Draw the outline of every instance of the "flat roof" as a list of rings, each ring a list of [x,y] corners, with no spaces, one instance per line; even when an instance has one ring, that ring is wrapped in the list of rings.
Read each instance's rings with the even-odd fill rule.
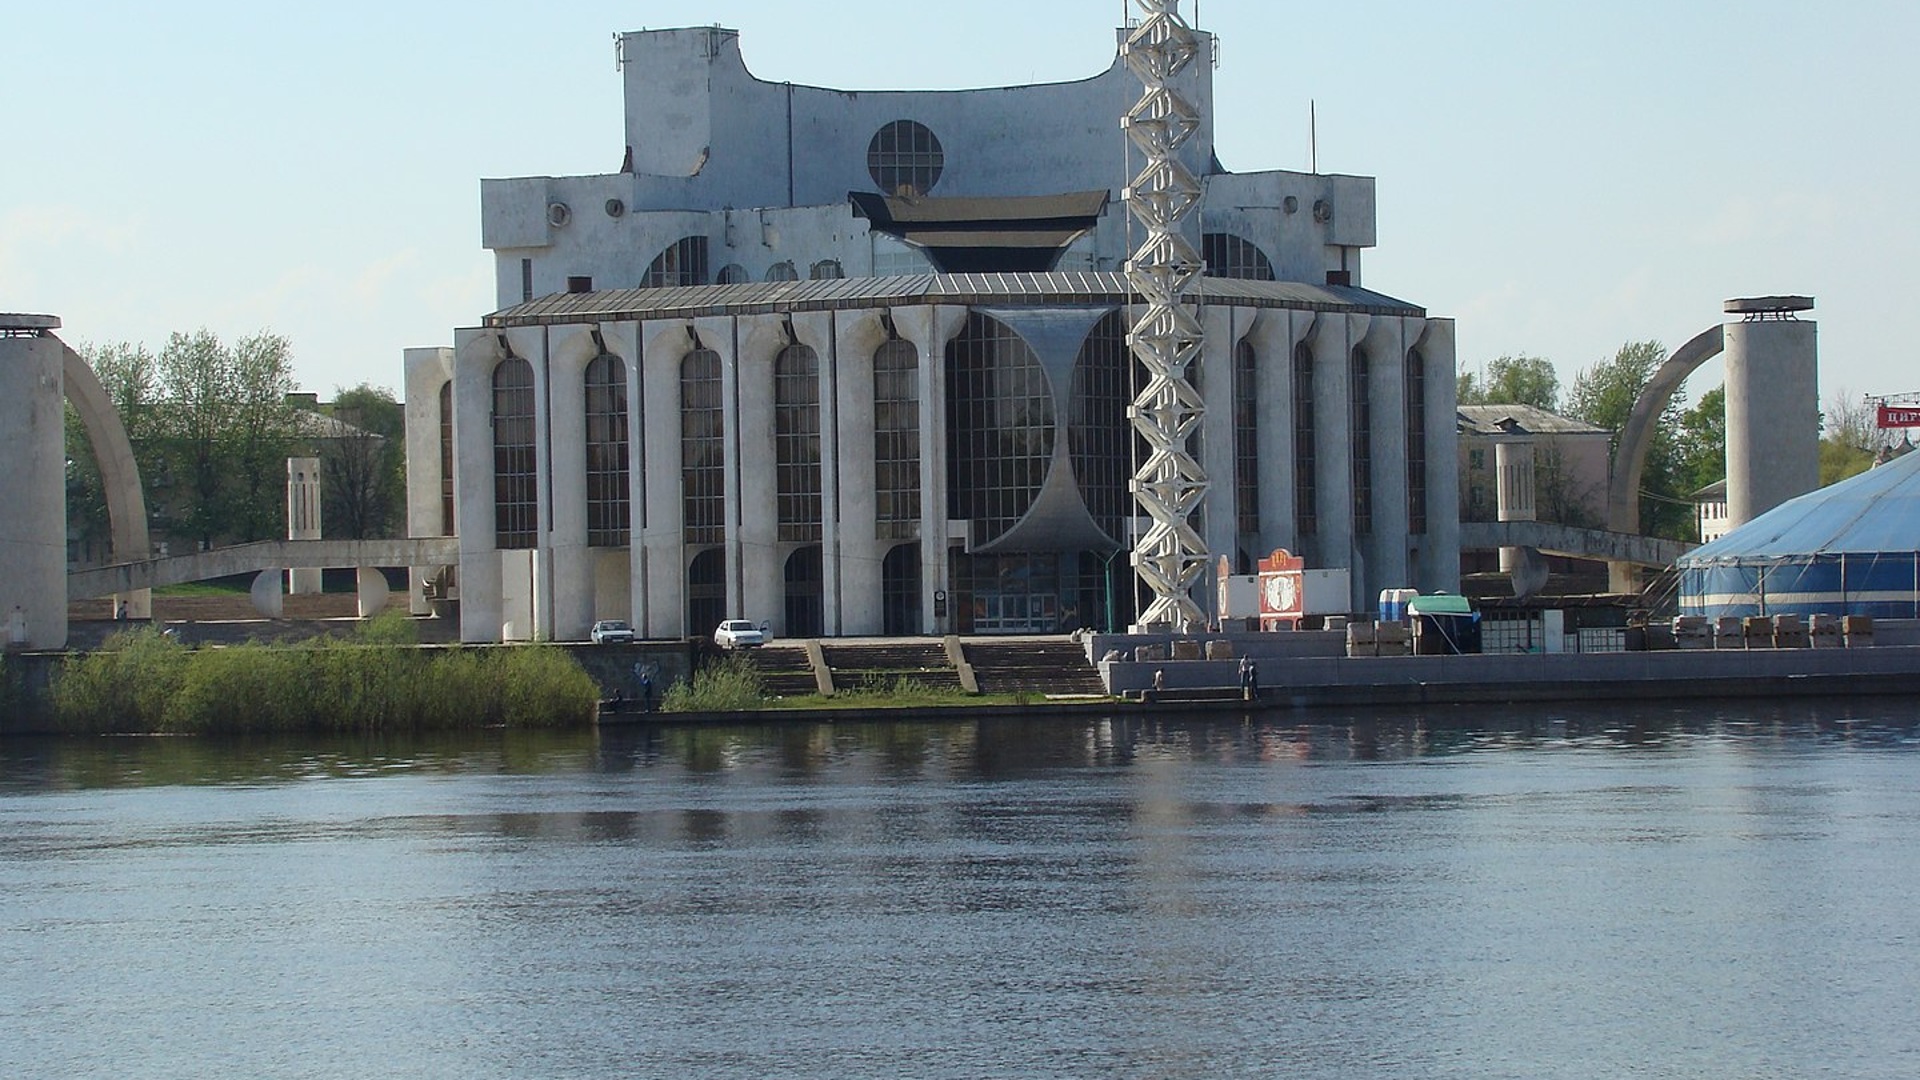
[[[503,309],[483,318],[485,328],[762,314],[918,304],[1075,307],[1142,303],[1121,273],[1054,272],[1044,273],[931,274],[555,293]],[[1426,309],[1360,287],[1202,277],[1194,289],[1198,303],[1425,318]]]

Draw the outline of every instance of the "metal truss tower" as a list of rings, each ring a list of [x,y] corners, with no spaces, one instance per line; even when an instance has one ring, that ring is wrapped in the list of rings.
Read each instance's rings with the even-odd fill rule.
[[[1122,58],[1144,85],[1144,95],[1120,122],[1125,133],[1146,155],[1146,164],[1122,195],[1130,213],[1146,228],[1146,237],[1125,266],[1129,285],[1144,303],[1129,334],[1130,348],[1147,372],[1147,381],[1129,410],[1134,426],[1147,444],[1147,456],[1131,480],[1134,496],[1152,523],[1133,548],[1132,563],[1154,597],[1137,622],[1140,627],[1179,627],[1202,621],[1203,615],[1188,593],[1208,564],[1207,546],[1191,522],[1209,486],[1202,465],[1187,452],[1188,439],[1202,424],[1205,403],[1188,379],[1189,365],[1201,354],[1203,330],[1196,312],[1183,301],[1205,266],[1181,228],[1201,199],[1201,182],[1178,160],[1178,152],[1200,127],[1199,113],[1170,84],[1200,54],[1197,34],[1179,17],[1178,0],[1137,0],[1145,18],[1122,46]]]

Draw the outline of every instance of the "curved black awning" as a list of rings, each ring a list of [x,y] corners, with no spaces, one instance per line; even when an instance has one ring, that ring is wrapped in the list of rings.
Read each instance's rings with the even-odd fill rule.
[[[871,227],[924,251],[939,273],[1007,273],[1052,271],[1069,244],[1094,227],[1110,202],[1110,192],[1101,190],[1042,196],[958,198],[883,195],[867,192],[849,192],[849,200],[856,214],[869,220]]]

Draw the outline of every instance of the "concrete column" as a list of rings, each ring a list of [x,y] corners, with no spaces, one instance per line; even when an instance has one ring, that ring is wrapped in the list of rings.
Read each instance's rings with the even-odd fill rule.
[[[1811,308],[1810,299],[1801,307],[1750,309],[1735,306],[1805,298],[1764,298],[1754,301],[1729,301],[1728,311],[1747,311],[1750,320],[1724,326],[1724,351],[1727,434],[1728,528],[1732,529],[1819,485],[1819,409],[1817,379],[1817,323],[1782,317],[1789,311]]]
[[[836,451],[839,444],[834,372],[835,336],[833,312],[807,312],[790,316],[795,342],[813,350],[817,360],[816,398],[820,421],[820,469],[822,514],[820,547],[822,554],[822,629],[826,635],[838,634],[840,615],[836,600],[841,592],[840,567],[835,557],[839,544],[840,522],[836,520],[838,488]],[[775,569],[779,586],[779,600],[771,610],[784,622],[786,559],[803,544],[789,543],[779,545]],[[771,394],[771,366],[767,383]],[[761,617],[773,620],[774,614]],[[867,446],[871,449],[870,433]]]
[[[1256,351],[1256,373],[1260,534],[1251,555],[1258,560],[1280,547],[1300,555],[1304,548],[1295,526],[1293,350],[1312,327],[1312,313],[1279,309],[1261,309],[1247,334]]]
[[[1371,435],[1374,530],[1367,546],[1371,575],[1366,595],[1376,596],[1380,589],[1403,587],[1411,582],[1406,548],[1409,534],[1407,457],[1406,354],[1419,332],[1419,320],[1400,318],[1374,319],[1368,341],[1370,361]]]
[[[1419,550],[1409,555],[1414,585],[1424,591],[1460,591],[1460,527],[1455,326],[1452,320],[1427,320],[1416,344],[1426,362],[1427,445],[1427,534],[1411,539]]]
[[[946,344],[963,329],[967,315],[966,307],[924,305],[891,310],[897,332],[919,351],[920,425],[922,618],[924,633],[943,634],[955,625],[951,596],[945,617],[936,614],[935,595],[950,593],[947,503],[948,499],[945,358]]]
[[[407,510],[407,536],[414,538],[438,537],[459,531],[443,518],[442,484],[445,479],[441,450],[442,410],[441,390],[451,382],[454,351],[448,348],[405,349],[403,360]],[[433,609],[427,595],[429,582],[438,575],[439,567],[418,566],[410,569],[409,610],[413,615],[426,615]]]
[[[696,346],[689,323],[673,320],[639,324],[634,331],[642,348],[639,438],[644,469],[634,470],[645,491],[635,496],[645,502],[645,523],[639,534],[633,572],[637,588],[635,622],[649,637],[676,637],[691,633],[710,633],[712,628],[687,627],[685,586],[688,563],[684,541],[680,404],[681,363]]]
[[[595,617],[594,564],[588,548],[586,482],[585,368],[601,352],[590,325],[575,324],[551,328],[547,339],[551,468],[545,473],[550,483],[551,528],[548,537],[552,562],[552,639],[568,641],[584,640]]]
[[[320,462],[318,458],[289,457],[287,461],[287,496],[286,500],[287,536],[288,540],[318,540],[322,538],[321,509]],[[290,568],[288,575],[289,595],[311,595],[323,592],[321,568]]]
[[[839,622],[829,619],[829,627],[843,634],[878,635],[884,628],[882,564],[888,549],[896,542],[877,538],[877,501],[875,496],[873,356],[888,339],[878,308],[837,312],[834,325],[837,423],[823,422],[823,434],[836,440],[831,457],[835,465],[838,514],[829,509],[828,527],[836,545],[827,551],[830,583],[837,580]]]
[[[1206,406],[1202,427],[1201,463],[1209,482],[1202,518],[1202,532],[1210,554],[1209,569],[1193,592],[1196,603],[1212,617],[1217,617],[1217,598],[1211,570],[1221,554],[1232,560],[1237,550],[1237,498],[1235,468],[1236,439],[1233,388],[1238,343],[1249,319],[1245,310],[1228,305],[1214,305],[1202,311],[1204,338],[1201,379],[1195,386]]]
[[[1535,488],[1535,448],[1533,439],[1498,440],[1495,445],[1497,519],[1501,522],[1530,522],[1536,520]],[[1502,572],[1512,573],[1520,557],[1519,548],[1504,547],[1500,549],[1499,564]]]
[[[0,432],[8,449],[8,465],[0,475],[0,587],[0,648],[59,649],[67,644],[66,522],[64,428],[64,381],[65,345],[51,332],[61,325],[55,316],[0,315]]]
[[[502,578],[500,554],[496,546],[492,408],[492,374],[505,353],[502,336],[491,330],[456,331],[453,384],[457,532],[459,537],[460,638],[464,643],[500,642],[502,627]]]

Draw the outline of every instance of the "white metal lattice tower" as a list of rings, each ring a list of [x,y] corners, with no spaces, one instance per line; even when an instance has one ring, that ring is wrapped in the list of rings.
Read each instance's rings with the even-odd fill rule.
[[[1201,200],[1201,182],[1178,160],[1178,151],[1201,126],[1197,110],[1170,85],[1199,54],[1198,35],[1179,17],[1178,0],[1137,0],[1145,17],[1122,46],[1122,58],[1144,85],[1143,97],[1120,122],[1125,133],[1146,155],[1146,164],[1123,193],[1123,202],[1148,233],[1125,267],[1127,279],[1145,303],[1129,334],[1130,348],[1147,372],[1147,380],[1129,413],[1147,446],[1147,456],[1132,479],[1133,494],[1152,522],[1131,553],[1134,568],[1154,594],[1138,621],[1139,627],[1179,627],[1202,621],[1203,615],[1189,594],[1208,563],[1207,547],[1190,520],[1209,487],[1202,465],[1187,452],[1188,437],[1202,425],[1205,403],[1188,379],[1189,365],[1200,355],[1204,332],[1196,313],[1183,300],[1205,265],[1182,232],[1183,221]]]

